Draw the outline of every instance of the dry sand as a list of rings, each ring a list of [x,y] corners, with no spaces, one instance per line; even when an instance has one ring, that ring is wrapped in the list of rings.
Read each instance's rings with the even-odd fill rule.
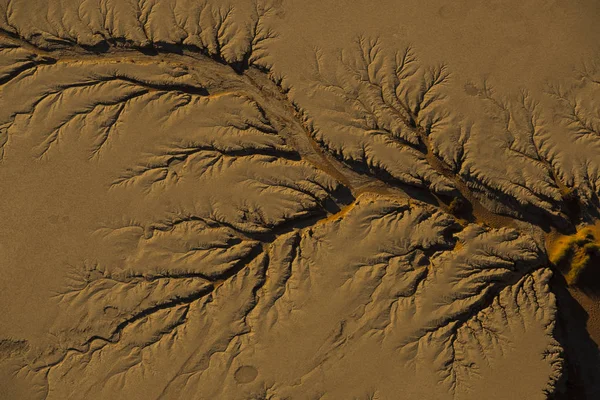
[[[600,235],[596,230],[600,207],[600,9],[595,1],[471,1],[129,0],[0,0],[0,343],[0,400],[43,399],[595,399],[600,398]]]

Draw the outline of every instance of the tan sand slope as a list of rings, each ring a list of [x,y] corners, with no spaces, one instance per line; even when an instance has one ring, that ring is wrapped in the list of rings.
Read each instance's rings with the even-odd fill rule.
[[[466,50],[447,53],[446,38],[435,42],[415,25],[416,4],[406,1],[405,27],[390,31],[393,17],[360,2],[333,13],[333,3],[170,1],[62,1],[0,0],[0,274],[0,399],[500,399],[597,398],[600,358],[561,276],[550,239],[576,237],[598,221],[600,180],[600,66],[591,56],[570,72],[564,59],[545,72],[544,80],[525,74],[518,78],[532,87],[512,87],[505,71],[485,70],[488,59],[460,70]],[[571,9],[526,2],[508,12],[499,4],[492,8],[437,3],[420,9],[448,22],[463,14],[465,26],[477,26],[473,14],[500,13],[508,24],[518,24],[519,16],[538,6],[539,15],[520,28],[537,41],[544,15],[577,15],[581,2]],[[598,259],[591,244],[584,287],[570,289],[591,314],[596,309],[597,286],[589,275]],[[514,36],[500,45],[524,51],[528,42],[513,44]],[[342,19],[331,26],[319,26],[321,18]],[[566,20],[555,26],[565,30],[573,24]],[[346,34],[325,41],[336,29]],[[347,25],[356,18],[364,21],[364,26]]]

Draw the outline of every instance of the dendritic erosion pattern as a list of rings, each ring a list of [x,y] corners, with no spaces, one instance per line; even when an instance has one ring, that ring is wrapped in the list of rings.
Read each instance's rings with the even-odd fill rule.
[[[280,12],[277,3],[217,4],[193,1],[81,1],[49,3],[13,0],[0,2],[0,170],[2,174],[2,239],[34,243],[60,284],[37,288],[53,316],[41,331],[20,337],[0,337],[0,367],[14,399],[196,398],[201,399],[399,399],[481,399],[491,390],[501,398],[543,399],[563,389],[564,355],[556,336],[556,300],[548,285],[552,273],[543,243],[534,237],[538,227],[567,232],[596,219],[600,186],[600,72],[591,64],[571,83],[554,84],[540,100],[525,91],[511,97],[500,94],[486,81],[465,86],[487,112],[486,124],[469,120],[455,111],[445,88],[452,75],[446,66],[422,66],[412,48],[400,48],[373,38],[357,38],[356,45],[333,56],[316,50],[308,102],[295,97],[288,81],[277,72],[266,46],[278,37],[268,23]],[[18,218],[40,212],[63,216],[61,234],[46,229],[34,218]],[[24,251],[7,260],[15,270],[32,258]]]

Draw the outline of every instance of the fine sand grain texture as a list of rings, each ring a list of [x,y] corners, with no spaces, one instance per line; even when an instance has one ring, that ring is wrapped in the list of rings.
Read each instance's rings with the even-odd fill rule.
[[[125,0],[0,0],[0,400],[168,399],[245,400],[599,399],[600,395],[600,45],[600,9],[595,1],[475,1]]]

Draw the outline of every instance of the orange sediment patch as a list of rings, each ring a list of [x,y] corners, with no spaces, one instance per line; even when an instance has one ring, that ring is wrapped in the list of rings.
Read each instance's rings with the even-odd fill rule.
[[[594,271],[600,254],[600,220],[593,225],[589,225],[581,228],[573,235],[562,235],[555,231],[551,232],[546,239],[546,249],[551,263],[564,274],[567,288],[571,295],[587,313],[586,328],[593,340],[600,345],[600,303],[598,299],[600,283],[600,269]]]
[[[453,251],[460,251],[464,246],[464,245],[461,241],[457,240],[453,249]]]
[[[315,225],[325,224],[331,222],[341,219],[356,206],[356,201],[355,201],[350,204],[341,208],[337,213],[333,214],[330,215],[325,218],[318,221]]]
[[[547,252],[551,263],[559,268],[565,275],[568,284],[573,286],[577,284],[581,274],[590,263],[592,257],[600,251],[600,221],[593,225],[589,225],[577,230],[576,234],[570,235],[561,235],[554,231],[547,236],[546,243]]]
[[[323,224],[339,220],[346,216],[351,210],[355,208],[359,201],[368,199],[385,198],[397,199],[397,195],[394,194],[384,188],[379,188],[382,190],[377,190],[377,188],[373,188],[373,190],[366,189],[360,190],[360,191],[356,198],[352,203],[342,207],[339,211],[324,218],[318,221],[315,225]]]

